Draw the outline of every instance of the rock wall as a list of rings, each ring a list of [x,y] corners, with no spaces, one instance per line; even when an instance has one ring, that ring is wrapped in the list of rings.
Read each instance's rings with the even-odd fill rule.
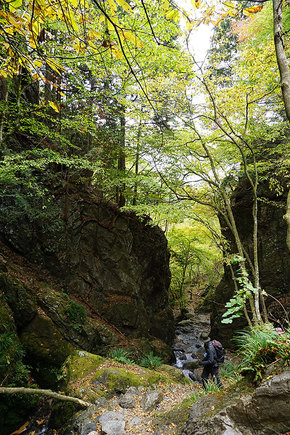
[[[258,239],[259,262],[261,287],[269,294],[281,300],[287,310],[290,304],[285,296],[289,293],[290,271],[290,254],[286,244],[287,225],[283,218],[285,213],[287,197],[287,188],[282,194],[278,195],[269,188],[268,180],[259,187]],[[224,305],[232,297],[234,288],[230,271],[226,266],[223,278],[215,291],[206,297],[203,306],[212,312],[211,323],[211,334],[223,341],[226,346],[232,346],[231,339],[234,330],[241,329],[246,323],[243,318],[233,322],[232,329],[221,323],[221,317],[225,310]],[[238,230],[242,241],[248,253],[252,257],[253,248],[252,233],[253,226],[251,210],[252,204],[251,188],[246,181],[242,179],[232,198],[232,204]],[[266,304],[273,307],[271,320],[283,318],[284,314],[280,305],[270,296],[266,300]],[[231,232],[226,227],[223,221],[221,221],[223,235],[230,243],[230,249],[233,254],[237,252]]]
[[[14,250],[30,260],[43,266],[61,281],[64,293],[76,298],[95,314],[105,319],[126,335],[132,337],[156,337],[168,343],[172,340],[174,329],[173,315],[168,305],[168,290],[170,282],[169,255],[166,238],[160,229],[146,224],[132,213],[123,213],[116,207],[96,199],[94,192],[79,185],[71,185],[69,191],[61,191],[55,196],[53,213],[42,214],[14,213],[19,206],[17,202],[7,204],[2,201],[0,208],[12,209],[15,217],[12,221],[0,219],[0,239]]]

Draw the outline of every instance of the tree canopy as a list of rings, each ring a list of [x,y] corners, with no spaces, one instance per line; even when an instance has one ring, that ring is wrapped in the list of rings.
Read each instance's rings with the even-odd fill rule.
[[[286,37],[290,23],[289,5],[266,2],[205,2],[197,0],[185,3],[162,0],[155,2],[116,0],[101,1],[95,0],[2,0],[0,7],[0,136],[1,150],[0,181],[3,188],[2,198],[14,196],[20,207],[38,216],[52,210],[53,196],[47,187],[60,178],[66,187],[76,172],[83,182],[89,179],[100,197],[136,211],[139,215],[148,214],[167,231],[172,252],[173,292],[179,300],[194,278],[201,274],[208,275],[208,285],[220,278],[219,260],[221,250],[228,264],[238,257],[240,269],[249,279],[240,283],[228,321],[250,307],[245,314],[250,321],[266,320],[263,290],[260,286],[258,240],[259,185],[266,177],[275,193],[285,192],[289,185],[289,161],[288,66],[289,44]],[[232,209],[231,198],[241,178],[246,178],[252,192],[253,253],[247,252],[239,234]],[[197,60],[190,41],[198,36],[198,28],[202,23],[214,28],[211,49],[204,63]],[[233,234],[236,252],[233,256],[218,226],[218,217],[224,221]],[[215,279],[208,273],[211,268],[217,271]],[[206,234],[204,242],[196,233]],[[68,210],[63,210],[64,221]],[[34,197],[32,210],[29,205]]]

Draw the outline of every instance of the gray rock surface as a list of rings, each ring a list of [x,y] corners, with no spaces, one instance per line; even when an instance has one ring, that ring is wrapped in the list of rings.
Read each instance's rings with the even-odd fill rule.
[[[205,435],[209,434],[224,435],[272,435],[280,433],[286,433],[290,428],[290,372],[289,369],[282,373],[274,376],[270,379],[264,381],[256,390],[242,397],[239,391],[235,391],[221,397],[210,397],[205,396],[198,400],[193,406],[191,410],[187,421],[182,433],[184,435]]]
[[[125,425],[126,423],[123,417],[120,413],[112,411],[108,411],[101,415],[99,419],[100,425],[101,423],[102,432],[107,435],[119,435],[125,433]]]
[[[65,193],[59,192],[59,198],[54,202],[55,216],[47,215],[45,221],[38,222],[37,218],[18,213],[16,221],[11,222],[0,218],[0,239],[30,261],[45,266],[54,277],[62,280],[65,293],[90,301],[91,308],[124,333],[131,336],[155,337],[167,343],[171,342],[174,332],[174,323],[173,314],[168,302],[168,291],[170,283],[169,254],[166,237],[160,228],[147,225],[132,212],[121,212],[116,206],[97,200],[93,192],[87,190],[78,183],[76,186],[71,185],[70,197],[65,199]],[[23,297],[24,304],[20,305],[17,314],[20,322],[28,322],[35,312],[32,300]],[[69,200],[69,211],[65,225],[61,217],[65,200]],[[0,211],[9,205],[3,200],[0,204]],[[32,227],[33,231],[26,231],[26,227]],[[43,301],[48,310],[48,301]],[[88,350],[92,352],[92,346]]]
[[[151,412],[158,404],[162,402],[163,398],[163,394],[159,391],[148,391],[142,399],[141,404],[141,405],[145,412]]]
[[[129,408],[134,408],[136,404],[136,400],[134,395],[130,394],[123,394],[125,395],[121,395],[119,399],[119,404],[122,408],[131,409]]]
[[[91,407],[85,410],[78,413],[77,413],[72,422],[66,430],[65,429],[64,435],[87,435],[91,433],[98,432],[95,420],[94,414],[96,410],[96,407],[92,406]]]

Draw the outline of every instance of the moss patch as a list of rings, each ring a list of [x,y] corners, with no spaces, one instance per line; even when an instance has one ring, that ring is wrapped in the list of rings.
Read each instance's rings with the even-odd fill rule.
[[[153,422],[155,427],[160,427],[160,428],[168,426],[175,425],[175,435],[178,435],[182,433],[182,429],[184,425],[188,418],[190,410],[194,402],[193,398],[186,399],[180,404],[174,407],[168,411],[162,414],[156,415]]]
[[[84,378],[99,367],[105,360],[104,358],[98,355],[91,354],[87,352],[83,351],[74,351],[68,358],[66,361],[63,372],[68,382],[78,381]]]
[[[170,377],[170,378],[176,382],[186,385],[188,384],[192,384],[192,381],[185,377],[183,373],[180,369],[178,369],[175,367],[164,364],[158,368],[158,372],[159,371]]]
[[[0,383],[5,386],[22,385],[26,383],[28,376],[28,369],[23,363],[24,352],[18,338],[16,328],[11,310],[6,302],[3,298],[0,298]]]

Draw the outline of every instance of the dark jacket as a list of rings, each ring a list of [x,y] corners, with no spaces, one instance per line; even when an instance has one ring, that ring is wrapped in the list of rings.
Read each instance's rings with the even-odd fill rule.
[[[204,348],[205,346],[206,355],[204,359],[200,363],[200,365],[206,366],[210,366],[217,367],[218,365],[218,364],[216,360],[216,352],[213,344],[211,341],[207,343],[205,343]]]

